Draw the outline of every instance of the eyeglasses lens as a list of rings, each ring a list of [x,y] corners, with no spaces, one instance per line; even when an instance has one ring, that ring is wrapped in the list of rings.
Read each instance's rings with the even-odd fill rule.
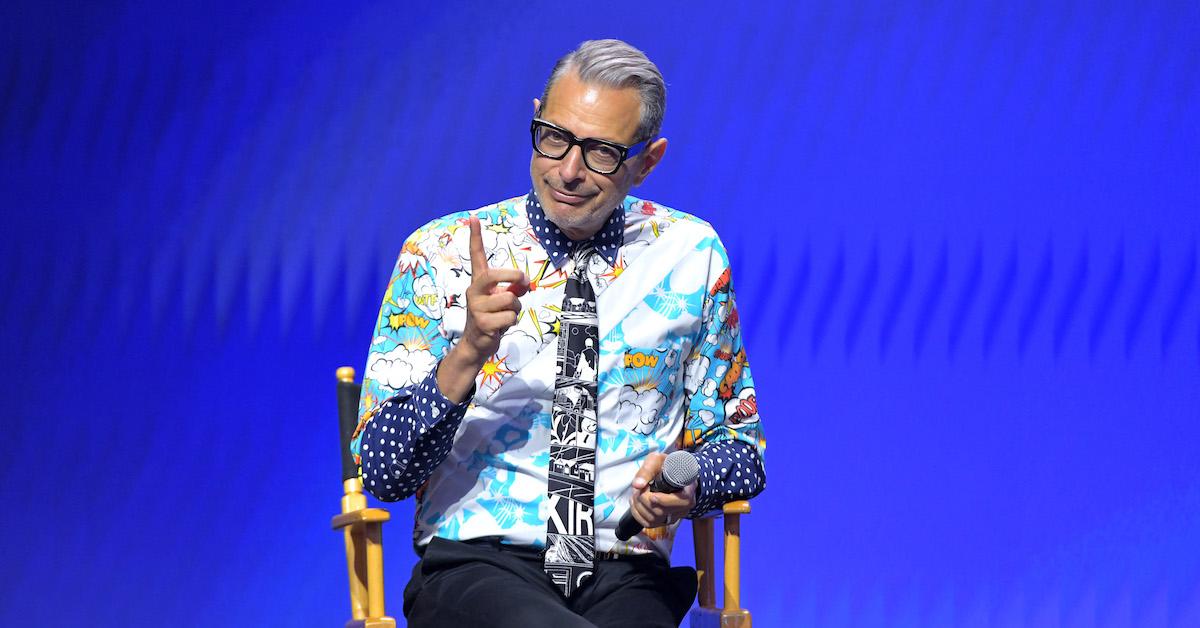
[[[619,167],[621,160],[620,151],[614,147],[593,141],[584,140],[581,145],[586,165],[593,170],[602,174],[611,174]],[[562,159],[573,144],[573,138],[561,131],[550,127],[540,126],[535,130],[535,144],[538,151],[547,157],[554,159]]]

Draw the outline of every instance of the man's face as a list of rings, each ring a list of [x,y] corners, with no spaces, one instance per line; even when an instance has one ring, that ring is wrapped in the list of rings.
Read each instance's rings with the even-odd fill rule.
[[[587,239],[599,231],[613,210],[628,193],[632,186],[640,183],[650,172],[665,148],[665,140],[660,139],[637,155],[629,159],[613,174],[601,175],[586,168],[580,146],[572,147],[561,160],[550,159],[533,151],[530,168],[532,183],[547,217],[573,240]],[[640,119],[640,100],[637,90],[630,88],[611,88],[582,82],[574,72],[568,72],[552,86],[540,114],[541,118],[569,131],[578,138],[596,138],[627,145],[633,144]]]

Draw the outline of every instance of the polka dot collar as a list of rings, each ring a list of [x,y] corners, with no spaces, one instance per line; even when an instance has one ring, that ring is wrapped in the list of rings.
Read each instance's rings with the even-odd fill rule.
[[[530,191],[526,199],[526,212],[534,235],[545,250],[556,267],[564,267],[576,243],[569,238],[553,223],[548,219],[534,191]],[[624,205],[618,205],[604,226],[588,240],[598,253],[611,267],[615,267],[620,247],[623,245],[625,216]]]

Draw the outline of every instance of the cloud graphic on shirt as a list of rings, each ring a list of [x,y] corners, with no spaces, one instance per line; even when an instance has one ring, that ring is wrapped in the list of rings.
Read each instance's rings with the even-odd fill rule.
[[[622,339],[616,338],[607,338],[601,342],[600,346],[602,351],[606,353],[616,353],[623,350],[626,346]]]
[[[715,397],[718,385],[716,379],[712,378],[706,378],[703,383],[702,387],[700,391],[704,398],[703,405],[710,407],[715,407]]]
[[[499,352],[505,356],[509,367],[516,368],[522,366],[535,357],[543,348],[543,343],[530,334],[513,327],[503,334],[502,342]]]
[[[687,363],[685,377],[685,389],[689,395],[694,393],[699,389],[701,382],[709,369],[710,359],[706,356],[701,356]]]
[[[617,411],[618,422],[623,425],[632,425],[632,429],[639,434],[647,435],[652,434],[658,422],[659,415],[666,401],[666,397],[656,389],[647,390],[637,393],[630,387],[625,387],[622,391],[621,400],[618,404]]]
[[[494,222],[485,215],[479,215],[481,222],[481,237],[485,253],[490,261],[493,257],[497,257],[502,251],[500,234],[493,227]],[[460,263],[466,268],[470,268],[469,252],[470,248],[470,228],[461,228],[454,231],[452,235],[452,246],[459,254]],[[511,227],[501,220],[498,224],[507,229]],[[488,262],[493,266],[498,264]]]
[[[426,274],[418,277],[413,281],[412,288],[414,295],[413,300],[417,306],[429,319],[442,319],[443,303],[431,276]]]
[[[715,314],[716,318],[721,324],[725,323],[729,315],[730,310],[728,306],[728,302],[721,302],[717,309]]]
[[[367,365],[365,377],[372,379],[383,385],[395,390],[415,385],[424,379],[434,367],[436,360],[429,350],[410,350],[402,345],[384,353],[377,353],[372,355]]]

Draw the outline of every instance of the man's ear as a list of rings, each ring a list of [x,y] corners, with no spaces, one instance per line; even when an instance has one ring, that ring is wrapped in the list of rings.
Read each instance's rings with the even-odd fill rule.
[[[538,98],[534,98],[532,102],[533,102],[533,114],[535,118],[538,114],[540,109],[541,103]]]
[[[668,143],[666,138],[659,138],[650,144],[643,153],[637,173],[634,180],[634,185],[640,185],[649,175],[662,159],[665,153]]]

